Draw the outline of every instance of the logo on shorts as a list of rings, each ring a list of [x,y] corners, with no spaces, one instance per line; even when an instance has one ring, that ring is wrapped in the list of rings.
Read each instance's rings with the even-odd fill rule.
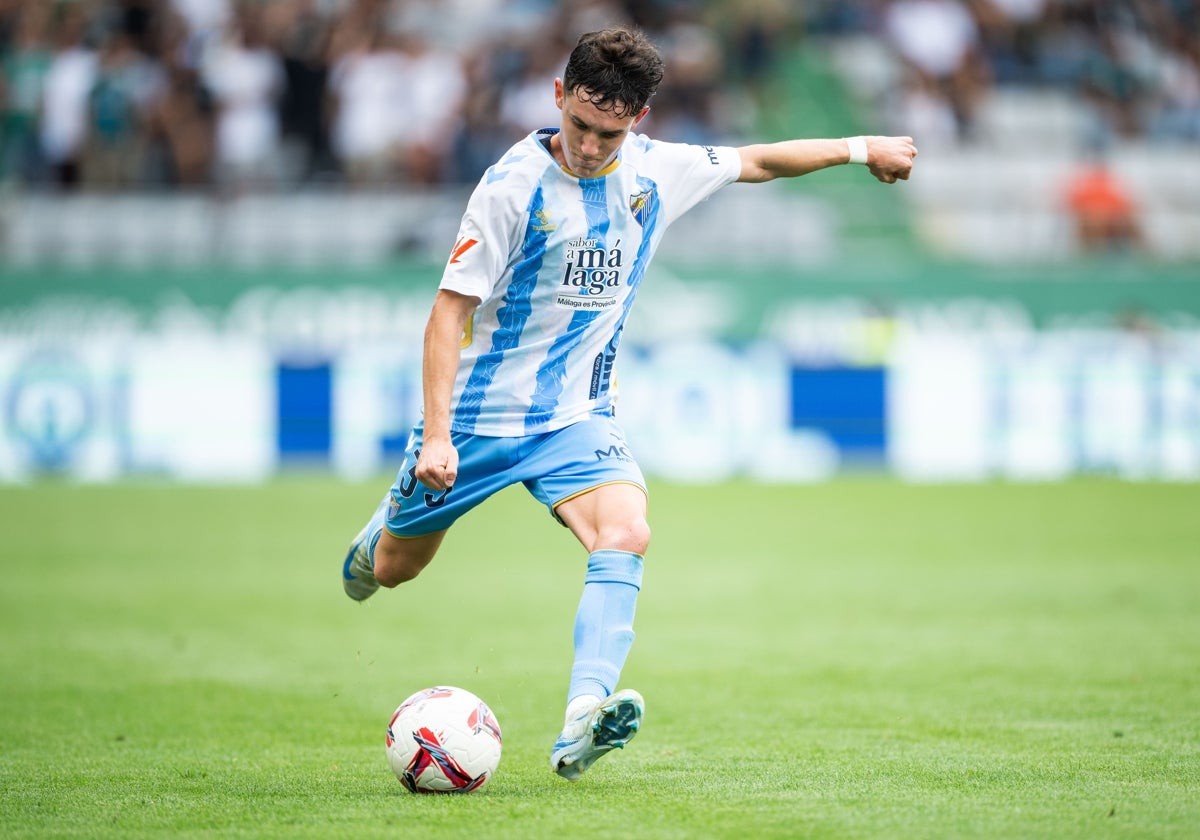
[[[594,453],[598,461],[614,458],[618,460],[632,462],[634,458],[625,441],[622,437],[616,434],[611,434],[611,437],[615,439],[616,443],[612,444],[606,449],[595,449]]]

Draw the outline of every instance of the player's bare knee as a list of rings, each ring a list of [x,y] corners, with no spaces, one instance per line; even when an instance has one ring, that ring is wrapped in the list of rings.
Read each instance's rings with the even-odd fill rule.
[[[631,546],[628,550],[639,555],[645,555],[649,546],[651,535],[650,527],[644,518],[633,524],[629,537]]]
[[[649,545],[651,535],[649,525],[645,519],[641,517],[615,524],[601,531],[597,536],[597,548],[606,548],[629,552],[640,555],[645,555]]]

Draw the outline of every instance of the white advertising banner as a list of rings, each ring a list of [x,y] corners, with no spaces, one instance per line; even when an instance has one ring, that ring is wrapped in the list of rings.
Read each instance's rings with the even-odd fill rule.
[[[1055,480],[1082,473],[1159,480],[1200,480],[1200,339],[1189,333],[1154,337],[1109,331],[993,335],[900,329],[882,368],[828,359],[797,361],[793,351],[774,339],[738,346],[714,340],[625,346],[618,367],[618,417],[647,475],[692,483],[742,477],[767,482],[821,481],[852,465],[885,467],[912,481]],[[0,338],[0,482],[19,482],[50,474],[93,482],[148,475],[203,482],[263,480],[294,459],[353,479],[396,470],[409,428],[421,416],[421,350],[411,341],[371,339],[298,358],[258,336],[169,330],[152,334],[46,341],[34,336]]]
[[[1016,340],[953,334],[910,336],[898,342],[891,357],[889,377],[889,463],[900,476],[919,481],[979,480],[996,477],[1018,480],[1052,480],[1076,473],[1098,473],[1133,479],[1197,480],[1200,476],[1200,343],[1194,338],[1165,338],[1106,331],[1081,334],[1032,334]]]
[[[274,359],[261,343],[223,339],[146,337],[84,340],[72,346],[33,340],[0,340],[0,481],[23,481],[38,475],[65,475],[82,481],[108,481],[129,475],[161,476],[193,481],[242,481],[263,479],[277,467]]]

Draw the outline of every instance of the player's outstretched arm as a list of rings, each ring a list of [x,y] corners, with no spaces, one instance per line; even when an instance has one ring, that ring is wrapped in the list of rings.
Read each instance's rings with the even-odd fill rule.
[[[820,139],[798,139],[766,144],[747,145],[738,149],[742,161],[741,182],[759,183],[785,177],[797,177],[832,166],[850,163],[863,163],[878,180],[887,183],[908,179],[917,150],[911,137],[868,136],[857,138]]]
[[[458,454],[450,438],[450,399],[461,351],[461,343],[465,328],[480,301],[476,298],[443,289],[438,292],[426,327],[423,363],[424,428],[423,445],[416,467],[416,478],[424,485],[437,491],[453,486],[457,476]]]

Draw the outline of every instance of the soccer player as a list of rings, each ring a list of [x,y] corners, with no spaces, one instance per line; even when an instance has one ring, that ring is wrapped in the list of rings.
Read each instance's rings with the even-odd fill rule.
[[[564,727],[550,754],[551,767],[573,782],[597,759],[637,735],[645,701],[635,690],[615,690],[634,638],[633,621],[649,539],[646,483],[613,415],[613,369],[622,330],[650,259],[669,225],[683,213],[731,182],[763,182],[849,163],[865,164],[875,178],[888,184],[909,176],[916,150],[908,136],[794,140],[735,148],[663,143],[632,132],[650,111],[647,104],[663,77],[663,63],[656,48],[637,29],[613,28],[581,36],[553,90],[562,124],[530,133],[485,172],[468,203],[423,336],[423,417],[411,434],[397,480],[352,544],[343,564],[344,591],[355,601],[413,579],[430,563],[453,522],[505,486],[520,482],[577,538],[589,557],[574,629],[575,656],[569,682]]]

